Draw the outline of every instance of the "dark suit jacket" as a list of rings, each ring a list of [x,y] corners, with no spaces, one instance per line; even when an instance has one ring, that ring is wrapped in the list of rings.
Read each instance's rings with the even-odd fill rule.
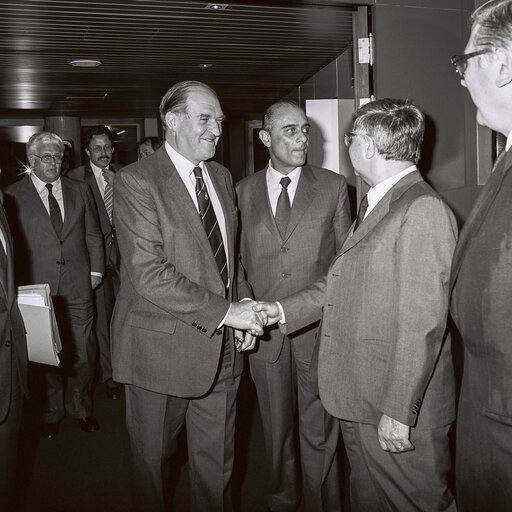
[[[4,236],[6,244],[7,268],[0,268],[0,423],[4,420],[8,414],[11,396],[12,370],[17,369],[22,389],[27,395],[27,350],[24,324],[16,300],[16,292],[14,283],[12,238],[3,207],[0,205],[0,229]]]
[[[492,174],[479,196],[463,228],[454,256],[451,280],[452,293],[451,312],[464,342],[464,369],[460,403],[475,409],[479,413],[499,422],[512,425],[512,228],[511,208],[512,200],[512,150],[508,150],[498,161]]]
[[[458,230],[453,214],[442,200],[422,179],[419,172],[413,172],[400,180],[383,198],[351,237],[347,238],[328,271],[326,279],[291,297],[282,301],[287,321],[285,329],[292,331],[318,318],[323,311],[318,370],[321,399],[328,412],[340,419],[377,425],[383,413],[405,424],[422,428],[435,428],[449,424],[454,419],[455,401],[454,378],[450,342],[443,342],[447,322],[449,273]]]
[[[328,170],[306,165],[302,169],[293,203],[291,215],[286,235],[283,241],[277,228],[269,200],[266,181],[266,169],[244,179],[237,186],[238,203],[241,214],[241,236],[240,251],[242,263],[247,273],[247,278],[253,289],[255,298],[259,300],[279,300],[300,290],[324,276],[335,254],[341,247],[351,223],[345,177]],[[268,331],[266,336],[260,339],[256,350],[251,356],[270,362],[278,360],[283,344],[284,336],[277,327]],[[294,344],[304,356],[305,361],[310,361],[313,352],[318,322],[294,335]]]
[[[99,224],[104,238],[105,258],[105,263],[108,268],[116,268],[119,264],[119,252],[114,228],[107,213],[104,202],[99,189],[96,179],[89,163],[68,171],[67,177],[86,183],[90,186],[95,202],[98,214]],[[112,164],[108,167],[116,173],[116,168]]]
[[[96,210],[90,189],[87,185],[61,176],[64,207],[64,220],[61,241],[57,236],[50,221],[50,217],[29,175],[6,188],[6,210],[14,236],[15,262],[15,272],[17,285],[44,283],[49,283],[52,295],[56,294],[61,277],[61,266],[65,264],[67,279],[72,279],[72,284],[77,297],[92,298],[91,280],[90,271],[104,273],[104,261],[103,238],[98,224]]]
[[[215,162],[207,162],[208,171],[222,206],[227,229],[230,285],[226,291],[203,226],[194,204],[183,182],[171,161],[163,145],[154,155],[123,168],[117,174],[114,184],[114,214],[121,259],[121,286],[117,297],[112,324],[112,356],[114,380],[135,385],[156,392],[182,397],[200,397],[209,391],[217,372],[223,339],[223,329],[217,329],[228,310],[231,299],[237,295],[237,275],[235,271],[235,242],[237,227],[237,212],[231,176],[228,170]],[[231,349],[235,356],[234,374],[238,375],[242,369],[242,358],[235,350],[231,339]],[[249,293],[245,288],[240,295]]]

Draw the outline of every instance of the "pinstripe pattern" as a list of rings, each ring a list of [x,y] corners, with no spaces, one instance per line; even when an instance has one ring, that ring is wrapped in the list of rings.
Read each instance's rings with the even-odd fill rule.
[[[106,210],[110,220],[112,222],[113,200],[113,189],[111,185],[105,180],[104,201]]]

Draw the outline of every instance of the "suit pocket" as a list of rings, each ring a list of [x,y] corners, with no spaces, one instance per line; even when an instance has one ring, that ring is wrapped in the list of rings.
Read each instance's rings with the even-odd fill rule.
[[[132,326],[137,328],[169,334],[175,333],[177,320],[172,317],[146,311],[132,311],[129,316],[128,323]]]

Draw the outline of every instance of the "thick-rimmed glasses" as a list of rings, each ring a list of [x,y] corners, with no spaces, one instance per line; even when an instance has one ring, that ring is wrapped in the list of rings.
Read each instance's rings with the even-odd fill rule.
[[[468,63],[468,60],[472,58],[483,54],[490,53],[495,50],[489,48],[484,49],[469,53],[460,55],[456,55],[451,58],[451,63],[455,66],[456,72],[459,76],[462,81],[464,78]]]
[[[91,148],[91,151],[95,154],[99,154],[103,152],[111,153],[113,150],[114,149],[112,145],[106,145],[102,146],[96,145]]]
[[[352,132],[347,132],[345,133],[344,134],[344,142],[347,148],[348,147],[351,145],[353,138],[354,137],[358,135],[363,135],[358,133]]]
[[[54,162],[57,164],[61,163],[63,159],[63,155],[57,155],[45,154],[41,156],[40,156],[36,154],[31,154],[34,156],[40,159],[42,163],[48,165]]]

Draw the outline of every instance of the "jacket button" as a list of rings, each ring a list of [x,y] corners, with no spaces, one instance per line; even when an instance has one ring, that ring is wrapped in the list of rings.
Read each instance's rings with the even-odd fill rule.
[[[289,249],[286,247],[282,247],[281,250],[282,253],[286,253]]]
[[[222,328],[221,330],[220,328],[216,330],[215,333],[217,335],[221,335],[222,333]]]
[[[197,326],[197,322],[194,321],[192,324],[193,327],[196,327]]]
[[[11,341],[10,340],[6,340],[8,341],[5,341],[4,345],[8,347],[12,346],[11,345]]]
[[[203,331],[201,332],[206,332],[207,330],[207,329],[203,327],[201,330]]]
[[[288,278],[290,275],[291,274],[283,273],[282,274],[282,278]]]

